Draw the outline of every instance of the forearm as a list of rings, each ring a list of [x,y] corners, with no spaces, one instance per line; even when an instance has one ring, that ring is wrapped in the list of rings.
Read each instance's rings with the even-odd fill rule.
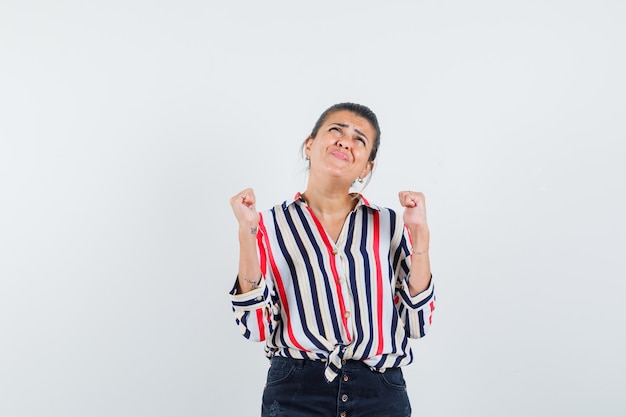
[[[239,242],[240,250],[238,276],[238,289],[240,293],[246,293],[256,288],[255,284],[259,282],[261,277],[261,271],[257,251],[256,228],[240,228],[239,233]]]
[[[429,287],[431,276],[431,272],[429,256],[429,251],[430,233],[427,226],[416,226],[409,229],[412,238],[413,252],[411,262],[409,281],[409,290],[412,297],[424,291]]]

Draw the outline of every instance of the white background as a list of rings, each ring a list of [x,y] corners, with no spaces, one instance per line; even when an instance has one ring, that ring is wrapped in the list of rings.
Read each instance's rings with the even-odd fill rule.
[[[354,101],[370,106],[379,116],[383,135],[377,167],[364,195],[374,203],[398,208],[397,191],[410,188],[426,193],[432,237],[431,257],[438,300],[433,327],[425,339],[412,342],[417,360],[405,369],[415,416],[625,416],[626,412],[625,209],[626,3],[618,0],[310,2],[282,1],[0,1],[0,415],[4,417],[258,416],[266,366],[261,345],[244,340],[235,325],[228,298],[237,267],[236,225],[227,200],[244,187],[254,187],[261,210],[303,191],[307,172],[298,150],[320,113],[335,102]]]

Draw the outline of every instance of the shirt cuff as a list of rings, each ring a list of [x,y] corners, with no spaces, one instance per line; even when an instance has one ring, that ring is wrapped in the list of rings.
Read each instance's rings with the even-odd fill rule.
[[[432,273],[431,275],[429,285],[425,290],[413,296],[410,295],[410,292],[408,287],[408,283],[406,283],[402,286],[401,293],[401,297],[403,301],[409,308],[416,309],[421,307],[431,301],[434,296],[434,286],[432,277]]]
[[[265,279],[261,279],[258,288],[252,290],[244,293],[238,293],[237,282],[236,280],[233,287],[229,293],[232,305],[235,310],[239,310],[250,311],[255,310],[264,304],[268,289],[265,282]]]

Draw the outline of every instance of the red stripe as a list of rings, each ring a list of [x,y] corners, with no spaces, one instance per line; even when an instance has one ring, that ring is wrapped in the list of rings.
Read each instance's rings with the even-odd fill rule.
[[[259,232],[257,234],[257,246],[259,250],[260,264],[261,273],[264,280],[266,275],[266,261],[264,245],[262,243],[262,239],[263,235],[262,231],[263,225],[262,227],[263,221],[262,214],[260,214],[259,228]],[[259,328],[260,341],[264,341],[266,337],[265,332],[265,325],[263,321],[263,316],[262,309],[257,309],[256,312],[258,328]],[[269,313],[268,316],[269,319]]]
[[[380,355],[383,351],[384,347],[383,328],[383,292],[382,270],[380,258],[380,217],[378,212],[373,212],[373,243],[374,257],[376,265],[376,268],[377,308],[378,346],[376,355]]]
[[[343,326],[346,333],[348,343],[352,340],[348,326],[345,303],[339,281],[339,276],[336,265],[335,256],[332,252],[334,248],[333,244],[331,243],[325,230],[311,209],[307,205],[307,209],[311,215],[311,216],[314,221],[330,255],[330,265],[336,289]]]
[[[434,305],[434,301],[431,301],[430,304],[430,309],[429,324],[432,324],[432,314],[434,310],[435,306]]]
[[[259,329],[259,333],[260,341],[265,341],[265,326],[263,320],[263,312],[261,308],[260,308],[256,310],[256,312],[257,324]]]
[[[257,234],[257,246],[259,250],[260,266],[261,272],[263,277],[266,277],[267,267],[266,254],[264,245],[262,243],[263,238],[265,234],[264,232],[265,228],[263,222],[263,217],[261,213],[260,216],[259,227],[259,231]]]
[[[266,230],[263,224],[260,224],[261,230],[265,239],[265,246],[267,251],[271,269],[275,278],[281,301],[283,305],[283,309],[282,309],[287,317],[286,323],[288,336],[294,346],[301,351],[309,351],[298,343],[293,333],[292,326],[291,328],[290,312],[285,290],[280,273],[271,250],[270,244],[267,235]]]

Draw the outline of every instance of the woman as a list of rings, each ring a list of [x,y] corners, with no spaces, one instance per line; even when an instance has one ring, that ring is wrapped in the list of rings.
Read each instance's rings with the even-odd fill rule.
[[[411,408],[401,367],[412,362],[413,358],[408,339],[423,337],[430,325],[435,300],[429,261],[429,231],[423,193],[400,190],[399,200],[404,212],[401,219],[392,209],[376,206],[359,194],[350,192],[352,186],[370,178],[380,141],[380,128],[375,114],[365,106],[352,103],[340,103],[329,108],[320,117],[302,147],[309,165],[308,183],[304,192],[262,213],[256,211],[254,190],[246,189],[231,198],[230,203],[238,222],[240,251],[238,277],[230,296],[237,323],[246,339],[265,342],[265,349],[270,362],[262,403],[262,416],[377,416],[410,416]]]

